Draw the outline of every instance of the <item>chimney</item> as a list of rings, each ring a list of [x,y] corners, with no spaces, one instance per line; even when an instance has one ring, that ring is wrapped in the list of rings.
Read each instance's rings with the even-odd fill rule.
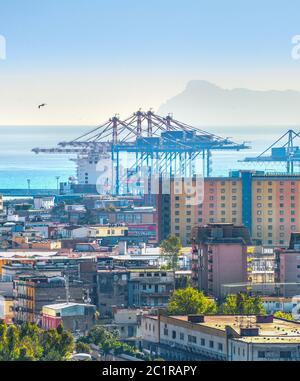
[[[262,324],[265,323],[273,323],[273,315],[257,315],[256,318],[256,323]]]

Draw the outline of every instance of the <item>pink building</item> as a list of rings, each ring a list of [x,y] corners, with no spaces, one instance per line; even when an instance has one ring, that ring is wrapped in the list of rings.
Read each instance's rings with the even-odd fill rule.
[[[277,282],[284,283],[280,287],[281,295],[288,297],[292,297],[300,294],[300,233],[292,233],[291,235],[290,244],[288,249],[280,249],[276,250],[277,268]]]
[[[218,297],[222,297],[222,285],[227,284],[243,282],[247,282],[247,246],[251,244],[251,241],[248,230],[243,226],[235,226],[231,224],[208,224],[210,225],[195,227],[193,230],[193,238],[194,242],[193,246],[192,265],[192,283],[194,287],[205,292],[206,294]]]

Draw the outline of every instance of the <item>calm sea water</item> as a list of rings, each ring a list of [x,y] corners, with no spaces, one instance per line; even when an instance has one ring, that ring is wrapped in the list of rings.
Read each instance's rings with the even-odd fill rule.
[[[30,150],[35,147],[55,147],[59,141],[71,140],[93,128],[89,126],[72,127],[70,126],[54,126],[32,127],[24,126],[12,127],[0,126],[0,188],[27,188],[27,179],[30,179],[31,188],[38,188],[43,189],[56,188],[56,176],[60,176],[60,181],[67,181],[68,177],[76,175],[76,166],[74,162],[70,160],[70,156],[60,155],[55,155],[35,154]],[[287,130],[287,127],[281,127],[271,128],[262,127],[231,129],[228,128],[224,129],[220,128],[206,129],[222,136],[231,138],[237,142],[247,141],[251,141],[252,148],[250,150],[238,152],[219,152],[213,154],[212,174],[216,176],[227,174],[229,170],[241,168],[247,169],[252,168],[269,170],[275,170],[279,172],[284,171],[284,166],[272,167],[269,163],[266,167],[241,163],[237,162],[247,156],[257,155],[270,145],[277,138]]]

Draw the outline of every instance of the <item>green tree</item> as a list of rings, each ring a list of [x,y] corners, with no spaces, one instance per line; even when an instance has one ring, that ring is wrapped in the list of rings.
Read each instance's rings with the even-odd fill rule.
[[[217,310],[215,302],[204,296],[204,294],[190,287],[183,289],[175,290],[172,295],[167,306],[167,313],[170,315],[177,315],[200,314],[214,314]]]
[[[227,296],[224,302],[220,307],[220,312],[224,314],[234,314],[251,315],[249,314],[260,315],[265,314],[265,310],[264,310],[261,298],[257,296],[251,297],[246,294],[242,293],[236,294],[231,294]]]
[[[0,320],[0,361],[5,361],[9,359],[8,352],[8,347],[7,330],[7,326],[3,320]]]
[[[10,325],[7,329],[7,347],[10,361],[11,360],[16,360],[19,358],[20,352],[20,341],[19,332],[18,328],[14,325]]]
[[[43,350],[43,349],[40,343],[40,337],[41,331],[36,324],[28,323],[26,322],[21,325],[20,330],[21,349],[23,349],[22,354],[20,352],[20,357],[23,356],[31,358],[37,360],[42,356]]]
[[[169,235],[166,239],[161,242],[160,246],[162,257],[162,258],[166,259],[168,268],[172,270],[173,270],[174,286],[174,290],[176,284],[175,273],[178,267],[179,255],[181,251],[182,247],[181,241],[180,241],[179,237],[175,236]]]
[[[83,342],[79,341],[76,344],[76,352],[79,353],[85,353],[90,354],[91,351],[89,345]]]

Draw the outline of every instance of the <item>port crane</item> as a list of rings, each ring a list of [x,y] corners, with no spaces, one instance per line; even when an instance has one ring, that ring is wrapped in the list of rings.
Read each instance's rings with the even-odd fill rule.
[[[96,155],[100,158],[110,158],[115,181],[114,193],[119,195],[121,185],[129,181],[131,175],[140,173],[142,168],[147,168],[150,175],[155,174],[171,176],[193,176],[199,169],[198,159],[202,159],[202,175],[209,177],[211,173],[212,151],[217,150],[226,150],[237,151],[250,148],[246,143],[236,143],[231,140],[189,125],[177,120],[170,114],[165,117],[156,114],[151,110],[144,112],[140,109],[128,118],[120,119],[119,115],[115,115],[106,122],[70,141],[59,142],[57,148],[35,148],[31,151],[36,153],[61,154],[75,154],[79,157],[92,157]],[[120,174],[120,161],[123,153],[130,154],[133,158],[132,163],[124,174]]]
[[[259,155],[255,157],[247,157],[241,162],[254,163],[258,163],[262,164],[267,163],[283,164],[286,165],[286,170],[287,174],[294,174],[295,169],[295,165],[300,165],[300,150],[299,145],[295,144],[298,138],[300,138],[300,132],[297,132],[291,129],[290,129],[281,136],[273,143]]]

